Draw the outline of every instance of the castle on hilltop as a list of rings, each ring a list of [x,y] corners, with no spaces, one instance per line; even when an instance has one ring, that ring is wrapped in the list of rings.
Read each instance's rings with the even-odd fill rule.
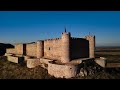
[[[77,73],[76,68],[77,68],[76,65],[79,65],[81,60],[84,59],[88,59],[95,58],[95,52],[94,54],[95,46],[95,36],[90,35],[86,36],[83,38],[71,37],[71,33],[70,32],[66,32],[66,28],[65,30],[62,34],[61,32],[61,38],[50,39],[44,40],[39,40],[33,43],[16,44],[14,48],[7,49],[6,54],[8,61],[9,61],[13,62],[18,63],[22,61],[24,61],[27,63],[27,67],[29,68],[33,68],[40,65],[40,66],[45,67],[48,71],[49,74],[54,76],[57,77],[66,77],[64,78],[74,77],[76,74]],[[79,63],[75,63],[76,60]]]

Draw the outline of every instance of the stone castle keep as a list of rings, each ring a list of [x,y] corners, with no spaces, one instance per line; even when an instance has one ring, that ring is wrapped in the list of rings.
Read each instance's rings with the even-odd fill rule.
[[[26,62],[27,67],[29,68],[33,68],[37,66],[40,66],[48,70],[48,74],[49,74],[56,77],[67,78],[75,77],[78,72],[78,65],[82,63],[82,61],[92,59],[96,58],[95,57],[94,48],[95,50],[95,36],[88,35],[83,38],[81,38],[71,37],[71,33],[70,32],[66,32],[66,29],[65,32],[61,33],[61,38],[50,39],[44,40],[39,40],[36,42],[31,43],[17,44],[16,43],[15,48],[13,48],[7,49],[6,54],[8,61],[10,61],[15,63]]]

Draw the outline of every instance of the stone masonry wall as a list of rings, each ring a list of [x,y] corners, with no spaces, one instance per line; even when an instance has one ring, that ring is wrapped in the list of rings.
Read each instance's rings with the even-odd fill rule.
[[[48,65],[48,73],[53,76],[59,78],[68,78],[75,77],[77,73],[77,66],[73,65],[62,65],[50,63]]]
[[[16,52],[15,53],[15,48],[8,48],[10,49],[6,49],[6,53],[8,53],[15,54]]]
[[[89,41],[85,39],[81,38],[73,38],[73,36],[70,40],[70,58],[73,59],[80,58],[84,58],[85,56],[85,58],[89,57]]]
[[[68,32],[69,33],[65,32],[63,34],[62,32],[61,41],[61,45],[62,43],[61,48],[62,46],[61,51],[62,51],[61,55],[62,57],[61,58],[61,62],[64,63],[68,63],[70,60],[70,40],[71,34]]]
[[[41,40],[37,41],[37,58],[42,58],[44,55],[44,41],[39,41]]]
[[[36,57],[37,55],[37,44],[35,43],[29,43],[31,44],[26,44],[26,55],[31,56],[32,56]]]
[[[16,44],[15,47],[15,51],[16,53],[14,54],[19,54],[23,55],[23,44]]]
[[[46,40],[44,42],[44,57],[47,58],[57,60],[61,60],[61,52],[62,54],[61,49],[61,39],[57,38],[58,39]]]
[[[88,36],[84,37],[87,38],[85,39],[89,41],[89,57],[91,58],[95,58],[95,50],[94,52],[95,48],[95,36]]]

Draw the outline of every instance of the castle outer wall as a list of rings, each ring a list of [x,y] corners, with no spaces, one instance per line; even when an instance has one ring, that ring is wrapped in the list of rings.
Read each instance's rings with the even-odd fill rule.
[[[72,35],[68,32],[64,32],[63,34],[62,32],[61,38],[50,39],[44,40],[40,40],[34,43],[21,44],[17,44],[16,43],[15,48],[7,49],[7,53],[10,53],[23,55],[30,56],[38,58],[45,58],[55,60],[61,61],[63,63],[67,63],[74,59],[83,58],[89,58],[87,57],[93,58],[95,57],[94,53],[95,43],[95,37],[93,36],[87,36],[84,38],[75,38],[70,36]]]
[[[55,38],[57,39],[45,40],[44,43],[44,58],[52,59],[55,60],[59,60],[60,62],[61,59],[62,54],[61,56],[62,53],[61,46],[62,42],[61,44],[61,39],[59,38]]]
[[[26,55],[29,56],[37,57],[37,43],[29,43],[31,44],[26,44]]]
[[[81,38],[71,38],[70,43],[70,56],[71,60],[79,58],[89,58],[89,41],[85,39]]]

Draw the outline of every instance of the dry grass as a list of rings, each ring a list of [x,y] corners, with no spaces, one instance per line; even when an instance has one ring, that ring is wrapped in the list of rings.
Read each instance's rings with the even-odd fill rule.
[[[27,68],[26,65],[22,64],[17,64],[10,62],[6,60],[4,60],[6,59],[2,57],[0,60],[0,79],[52,79],[55,77],[50,77],[52,76],[48,75],[47,70],[44,69],[39,66],[35,68],[31,69]]]
[[[116,63],[120,62],[120,52],[116,51],[115,53],[115,51],[113,52],[112,53],[110,49],[109,52],[103,51],[99,52],[95,52],[95,56],[98,57],[102,57],[100,56],[105,57],[106,57],[108,62],[116,62]]]
[[[7,61],[6,58],[2,57],[0,57],[0,79],[55,79],[55,78],[49,75],[48,74],[47,70],[44,69],[39,66],[35,68],[31,69],[27,68],[25,64],[17,64]],[[103,70],[95,73],[96,74],[89,75],[85,77],[82,77],[78,76],[74,78],[71,79],[120,79],[120,68],[109,68],[107,69],[101,69]],[[102,57],[100,56],[108,58],[108,62],[120,62],[120,52],[116,51],[117,52],[113,51],[115,52],[109,50],[109,52],[103,51],[102,50],[99,52],[95,52],[95,56],[98,57]]]

